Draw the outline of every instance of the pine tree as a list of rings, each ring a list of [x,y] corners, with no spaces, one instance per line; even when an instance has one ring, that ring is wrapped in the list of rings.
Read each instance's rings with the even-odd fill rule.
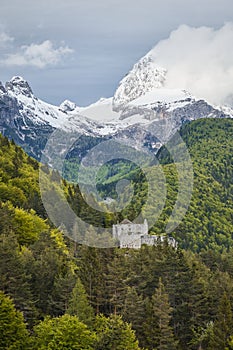
[[[31,285],[34,296],[36,299],[36,305],[41,314],[44,315],[58,316],[62,314],[66,311],[68,298],[69,298],[75,283],[75,277],[72,271],[72,267],[69,260],[64,243],[62,240],[58,243],[59,238],[55,236],[52,237],[51,233],[42,233],[40,236],[38,241],[30,247],[33,256],[29,262],[28,260],[27,269],[31,276],[32,283]]]
[[[138,295],[135,287],[128,287],[124,305],[123,310],[123,318],[124,320],[132,325],[132,329],[135,330],[137,338],[139,341],[140,346],[144,346],[144,332],[143,325],[145,317],[145,302],[143,299],[142,295]]]
[[[90,247],[82,246],[78,246],[76,254],[78,261],[79,271],[79,275],[87,293],[89,301],[94,310],[96,314],[103,313],[109,313],[109,307],[107,298],[106,283],[105,275],[107,274],[107,263],[111,260],[111,256],[113,251],[110,249],[99,249]]]
[[[192,339],[193,334],[192,330],[191,317],[190,318],[191,312],[192,302],[189,297],[192,295],[193,285],[193,274],[186,258],[183,251],[179,250],[175,251],[168,249],[164,259],[165,261],[161,268],[162,271],[164,284],[166,285],[166,290],[169,295],[169,299],[172,309],[173,307],[172,319],[172,323],[175,337],[179,338],[180,342],[185,349]]]
[[[208,350],[222,350],[226,348],[228,344],[229,337],[232,335],[233,331],[233,321],[232,316],[231,305],[228,297],[225,291],[220,302],[216,319],[215,323],[214,321],[213,333],[211,337],[209,345]]]
[[[106,275],[107,289],[108,297],[109,297],[112,308],[111,309],[112,313],[116,314],[120,314],[124,306],[124,300],[126,292],[126,286],[125,281],[126,277],[125,260],[125,256],[119,252],[116,256],[108,265],[108,270]]]
[[[172,327],[170,325],[172,309],[169,303],[169,299],[167,293],[165,292],[165,288],[162,281],[160,277],[158,287],[152,297],[151,303],[153,314],[155,318],[157,325],[156,344],[152,345],[159,350],[171,350],[176,349],[177,343],[174,338]]]
[[[81,282],[80,278],[78,278],[74,288],[68,305],[67,314],[74,316],[78,316],[79,320],[90,327],[93,323],[94,319],[94,312],[88,301],[87,295],[83,285]]]
[[[9,236],[3,235],[5,234],[0,235],[0,289],[8,295],[13,298],[17,309],[22,311],[28,323],[32,323],[36,313],[35,307],[33,301],[33,296],[30,287],[29,281],[30,281],[28,272],[26,269],[25,263],[23,257],[22,250],[21,252],[15,235],[12,232]]]

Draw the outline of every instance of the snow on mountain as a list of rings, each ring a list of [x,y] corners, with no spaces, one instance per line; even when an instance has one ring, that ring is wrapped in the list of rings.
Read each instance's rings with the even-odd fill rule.
[[[24,121],[29,120],[38,125],[48,125],[54,128],[60,128],[68,131],[71,130],[78,130],[84,133],[92,132],[94,128],[99,126],[92,120],[90,120],[84,116],[80,115],[76,109],[77,107],[74,103],[67,100],[62,103],[59,107],[50,104],[41,100],[34,96],[33,92],[27,81],[26,81],[21,77],[13,77],[10,81],[5,83],[5,89],[1,83],[4,95],[9,97],[13,100],[15,100],[18,106],[18,113]],[[70,113],[76,110],[75,117]]]
[[[65,101],[62,106],[58,107],[45,102],[39,99],[34,95],[32,90],[28,83],[21,77],[14,77],[4,85],[0,82],[0,132],[6,136],[14,139],[16,143],[23,147],[27,153],[39,160],[48,139],[54,130],[58,128],[63,130],[67,133],[71,131],[75,132],[79,135],[90,137],[98,137],[102,134],[99,131],[104,128],[103,125],[80,114],[77,107],[70,102]]]
[[[74,111],[77,107],[75,103],[68,100],[66,100],[59,106],[59,110],[65,113],[68,112]]]
[[[27,81],[25,81],[22,77],[18,76],[14,76],[9,82],[6,82],[5,88],[8,93],[15,96],[15,95],[18,96],[22,95],[26,97],[31,98],[33,97],[33,93],[32,90]]]
[[[154,61],[150,55],[147,55],[134,65],[132,69],[121,81],[118,88],[115,93],[113,99],[113,110],[118,111],[122,109],[125,105],[134,100],[142,96],[151,91],[155,88],[160,88],[164,86],[166,75],[166,69],[158,66]]]
[[[6,93],[6,90],[3,84],[2,83],[1,81],[0,83],[0,95],[2,95]]]
[[[73,102],[66,100],[58,107],[45,102],[36,97],[27,81],[20,77],[14,77],[4,85],[0,82],[0,132],[15,139],[15,141],[27,150],[29,154],[39,159],[43,148],[54,129],[58,128],[67,132],[74,131],[84,136],[101,139],[112,137],[137,148],[146,147],[154,152],[176,132],[184,122],[201,118],[212,118],[233,117],[233,111],[230,107],[212,106],[203,100],[197,99],[184,89],[167,89],[166,84],[167,70],[156,63],[156,57],[152,50],[134,65],[132,69],[121,81],[113,97],[109,98],[102,98],[98,101],[86,107],[79,107]]]
[[[78,108],[79,112],[89,118],[93,119],[102,123],[110,122],[116,120],[118,120],[120,116],[120,112],[117,112],[113,110],[112,105],[112,98],[101,98],[100,100],[86,107]]]
[[[233,118],[233,108],[228,106],[215,106],[215,108],[222,112],[227,116],[231,118]]]
[[[189,102],[192,97],[191,94],[184,90],[174,89],[158,88],[154,88],[148,92],[141,96],[135,99],[128,104],[132,105],[141,106],[146,105],[150,105],[155,103],[172,104],[179,103],[177,102],[184,101]]]

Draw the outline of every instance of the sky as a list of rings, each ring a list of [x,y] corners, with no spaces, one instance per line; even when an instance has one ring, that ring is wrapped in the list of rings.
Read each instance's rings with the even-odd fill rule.
[[[38,1],[26,0],[0,0],[0,81],[5,82],[15,75],[23,76],[30,84],[36,96],[48,102],[58,105],[67,98],[82,107],[94,102],[100,98],[112,96],[120,81],[138,60],[155,46],[159,64],[170,66],[169,86],[186,84],[198,92],[197,81],[202,87],[203,92],[214,100],[220,95],[221,99],[231,99],[233,71],[233,44],[233,0],[227,0],[91,0],[42,0]],[[207,86],[212,86],[216,80],[218,88],[208,91]]]

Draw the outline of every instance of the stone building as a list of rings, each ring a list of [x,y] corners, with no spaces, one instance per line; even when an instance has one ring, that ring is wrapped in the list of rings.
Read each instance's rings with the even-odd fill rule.
[[[112,232],[113,238],[119,242],[120,248],[127,248],[140,249],[143,244],[151,246],[164,242],[166,239],[169,244],[175,248],[177,244],[174,238],[168,237],[165,235],[160,236],[152,235],[148,235],[148,224],[146,218],[143,224],[135,224],[125,218],[120,224],[113,225]]]

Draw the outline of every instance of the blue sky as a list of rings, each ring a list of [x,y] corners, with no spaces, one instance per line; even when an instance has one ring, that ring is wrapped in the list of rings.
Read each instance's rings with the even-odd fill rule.
[[[137,60],[145,54],[161,40],[169,37],[170,33],[181,25],[186,24],[193,27],[208,26],[218,29],[225,23],[233,21],[233,0],[227,0],[188,0],[124,0],[96,0],[92,1],[84,0],[42,0],[38,1],[20,0],[0,0],[0,79],[3,83],[14,75],[20,75],[29,81],[36,95],[49,102],[59,104],[65,99],[69,99],[80,105],[87,105],[103,96],[108,97],[112,95],[119,82]]]

